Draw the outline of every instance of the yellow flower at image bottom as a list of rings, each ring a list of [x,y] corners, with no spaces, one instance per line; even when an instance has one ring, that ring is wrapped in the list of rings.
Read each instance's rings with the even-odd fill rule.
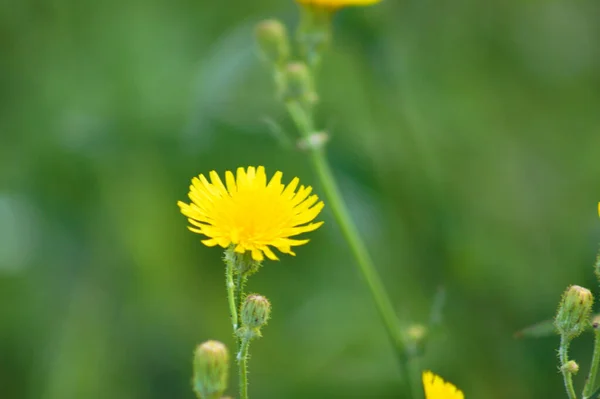
[[[317,195],[310,195],[313,188],[302,186],[298,189],[299,179],[295,177],[287,186],[282,183],[282,172],[277,171],[268,182],[264,166],[255,167],[251,166],[245,169],[241,167],[237,169],[235,177],[231,171],[225,171],[225,185],[214,170],[209,173],[210,183],[203,174],[193,178],[189,193],[190,203],[178,202],[181,211],[188,219],[191,231],[208,237],[201,242],[208,246],[220,246],[224,248],[234,245],[236,253],[250,252],[254,260],[261,261],[266,257],[272,260],[278,259],[271,247],[277,248],[280,252],[295,255],[291,247],[305,244],[310,240],[289,238],[297,235],[315,230],[321,226],[323,222],[311,223],[321,211],[324,205]]]
[[[296,2],[302,5],[309,6],[322,7],[324,8],[335,9],[348,6],[366,6],[375,4],[380,2],[382,0],[296,0]]]
[[[451,383],[445,381],[440,377],[430,371],[424,371],[422,375],[422,379],[424,387],[426,399],[464,399],[464,393]]]

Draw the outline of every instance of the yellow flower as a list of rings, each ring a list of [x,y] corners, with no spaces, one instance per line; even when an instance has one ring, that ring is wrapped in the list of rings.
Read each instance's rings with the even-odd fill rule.
[[[274,247],[283,253],[294,255],[290,247],[304,244],[309,241],[288,238],[296,235],[315,230],[324,222],[310,223],[320,212],[324,205],[322,201],[318,202],[318,195],[310,195],[312,188],[302,186],[296,191],[300,179],[295,178],[286,186],[281,183],[282,172],[277,171],[268,183],[264,167],[237,168],[237,179],[230,170],[225,173],[225,186],[215,171],[210,172],[211,183],[202,174],[193,178],[189,194],[190,204],[179,201],[178,205],[192,226],[188,227],[191,231],[209,237],[201,242],[208,246],[218,245],[225,248],[235,244],[235,251],[239,253],[250,251],[253,259],[260,262],[265,256],[273,261],[278,259],[270,247]]]
[[[366,6],[378,3],[382,0],[295,0],[302,5],[319,7],[332,9],[336,9],[347,6]]]
[[[464,399],[464,394],[459,389],[449,382],[445,382],[442,378],[429,371],[424,371],[422,375],[422,379],[424,387],[426,399]]]

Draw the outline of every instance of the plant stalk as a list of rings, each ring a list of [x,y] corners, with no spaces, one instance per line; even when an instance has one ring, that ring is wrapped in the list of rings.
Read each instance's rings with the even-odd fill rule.
[[[356,261],[360,272],[370,292],[394,349],[399,362],[400,370],[405,379],[409,392],[408,398],[414,397],[409,368],[409,360],[397,317],[390,299],[387,294],[364,243],[361,238],[355,225],[352,220],[327,161],[324,148],[313,146],[309,149],[311,162],[318,177],[328,200],[328,205],[341,229],[343,235],[349,246]],[[288,101],[286,104],[288,112],[304,139],[310,143],[310,136],[315,133],[311,114],[298,101]]]
[[[594,325],[594,336],[595,334],[594,349],[590,369],[582,395],[582,399],[590,399],[595,391],[598,374],[600,366],[600,330],[598,326]]]
[[[563,375],[564,382],[566,391],[569,399],[577,399],[577,397],[574,388],[572,377],[572,373],[565,369],[564,365],[565,366],[569,360],[568,359],[568,350],[570,341],[565,335],[561,335],[561,338],[559,350],[559,359],[561,367],[560,368]]]
[[[237,358],[239,369],[239,379],[240,399],[248,399],[248,387],[247,368],[248,356],[249,350],[250,338],[244,336],[241,341],[240,350],[237,356]]]
[[[226,272],[226,285],[229,308],[232,324],[234,335],[237,330],[239,321],[238,316],[236,305],[236,301],[235,284],[233,280],[234,266],[235,268],[234,262],[231,258],[229,253],[230,249],[227,249],[225,254]]]
[[[242,305],[245,295],[244,289],[247,281],[247,277],[242,274],[244,273],[238,273],[235,284],[236,304],[236,308],[238,312],[241,312]],[[241,339],[238,339],[238,345],[237,349],[239,350],[241,343]],[[239,318],[240,316],[238,315],[238,325],[241,325],[241,321]]]

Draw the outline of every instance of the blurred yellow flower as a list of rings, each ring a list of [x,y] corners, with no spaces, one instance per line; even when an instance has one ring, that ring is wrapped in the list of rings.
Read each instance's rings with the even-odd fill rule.
[[[426,399],[464,399],[464,394],[459,389],[449,382],[445,382],[442,378],[429,371],[424,371],[422,375],[422,379],[424,387]]]
[[[598,213],[600,217],[600,201],[598,204]]]
[[[320,7],[324,8],[335,9],[347,6],[366,6],[378,3],[382,0],[296,0],[296,2],[302,5]]]
[[[315,230],[321,226],[323,222],[310,223],[320,212],[324,205],[317,195],[310,195],[312,188],[302,186],[297,190],[299,179],[295,178],[286,186],[281,183],[282,172],[277,171],[268,183],[264,166],[257,167],[237,168],[237,178],[228,170],[225,174],[225,186],[215,171],[209,172],[210,182],[202,174],[193,178],[189,193],[190,205],[179,200],[178,205],[192,226],[188,227],[191,231],[209,237],[201,242],[208,246],[219,246],[226,248],[235,244],[235,251],[239,253],[250,251],[253,259],[260,262],[265,257],[274,260],[278,259],[270,247],[274,247],[283,253],[294,255],[290,247],[304,244],[309,241],[288,238],[299,234]]]

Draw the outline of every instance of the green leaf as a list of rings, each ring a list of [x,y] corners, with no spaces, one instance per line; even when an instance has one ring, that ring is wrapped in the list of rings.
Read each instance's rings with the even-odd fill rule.
[[[553,319],[549,319],[532,325],[515,332],[514,337],[518,339],[525,338],[540,338],[557,335],[554,325]],[[600,314],[595,314],[597,315],[592,315],[591,320],[598,316],[600,316]]]
[[[546,320],[527,327],[521,330],[516,332],[514,335],[515,338],[540,338],[544,337],[553,336],[557,334],[552,319]]]

